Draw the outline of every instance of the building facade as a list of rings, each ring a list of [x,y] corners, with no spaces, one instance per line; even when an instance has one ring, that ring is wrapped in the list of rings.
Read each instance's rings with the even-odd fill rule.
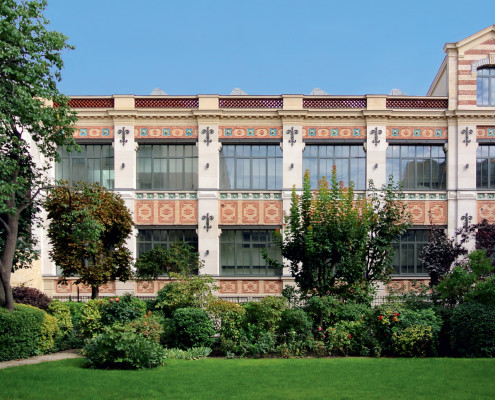
[[[281,271],[271,269],[260,256],[263,248],[276,257],[277,251],[271,244],[271,233],[283,225],[283,214],[289,210],[291,188],[302,189],[303,171],[309,168],[314,188],[319,177],[330,175],[332,166],[336,165],[339,180],[355,182],[355,189],[365,194],[370,179],[378,187],[387,182],[390,174],[404,183],[403,199],[412,214],[413,227],[396,243],[394,280],[407,286],[413,279],[426,281],[428,277],[417,257],[418,251],[427,240],[430,225],[445,227],[450,235],[463,224],[480,222],[483,218],[495,224],[495,29],[493,25],[457,43],[447,43],[444,48],[446,56],[426,96],[380,95],[348,96],[313,95],[243,96],[200,95],[194,96],[144,96],[122,95],[90,97],[72,97],[70,105],[79,113],[75,138],[82,148],[82,153],[61,152],[62,162],[54,167],[52,178],[95,181],[119,193],[132,213],[136,225],[135,234],[128,244],[135,257],[158,244],[166,246],[177,240],[185,240],[196,245],[205,265],[203,272],[218,278],[219,295],[228,297],[277,295],[292,280],[288,268]],[[41,259],[29,273],[21,271],[13,275],[13,282],[29,281],[51,295],[90,294],[90,287],[57,284],[57,268],[49,259],[46,237],[41,229]],[[99,290],[102,295],[130,292],[140,295],[154,295],[167,281],[165,277],[157,282],[112,282]]]

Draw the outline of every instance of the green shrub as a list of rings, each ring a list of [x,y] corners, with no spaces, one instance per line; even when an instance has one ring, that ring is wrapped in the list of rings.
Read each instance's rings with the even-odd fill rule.
[[[143,316],[146,312],[147,307],[145,302],[134,296],[129,294],[127,294],[120,297],[110,297],[101,307],[101,323],[106,326],[109,326],[118,323],[124,324],[127,322]]]
[[[174,311],[171,323],[173,332],[173,342],[175,343],[175,347],[185,349],[193,347],[211,347],[213,341],[213,337],[215,333],[212,322],[204,310],[197,308],[182,308]]]
[[[52,300],[42,292],[38,289],[24,286],[21,286],[12,288],[12,293],[14,298],[14,302],[20,304],[27,304],[46,311],[49,305]]]
[[[101,321],[101,309],[106,300],[100,299],[94,299],[84,303],[81,309],[81,318],[79,322],[79,326],[82,336],[86,338],[90,338],[102,332],[103,330],[103,325]]]
[[[207,347],[195,347],[185,350],[175,348],[169,349],[164,350],[166,360],[167,359],[177,359],[192,360],[196,360],[208,357],[211,352],[211,349]]]
[[[59,336],[64,337],[70,335],[73,330],[73,325],[70,307],[65,303],[58,300],[53,300],[50,304],[48,308],[48,312],[56,318],[58,322],[59,330]]]
[[[491,305],[474,302],[466,302],[456,307],[453,311],[451,319],[451,345],[454,352],[460,356],[469,357],[495,357],[495,307]]]
[[[83,307],[85,303],[81,302],[69,301],[64,302],[64,303],[70,310],[71,317],[72,319],[72,323],[75,330],[79,330],[80,326],[80,322],[82,318],[82,307]]]
[[[392,340],[392,348],[395,355],[410,357],[424,357],[430,354],[432,350],[432,345],[434,337],[434,334],[431,326],[419,325],[411,325],[403,329],[393,332],[391,340]]]
[[[164,365],[164,349],[159,345],[147,339],[139,334],[127,331],[122,325],[115,325],[111,327],[105,327],[103,333],[94,337],[88,341],[83,350],[83,354],[86,356],[85,365],[91,368],[134,369],[150,368]]]
[[[248,323],[241,333],[239,345],[233,348],[229,353],[253,356],[265,356],[276,351],[276,336],[274,332],[265,330],[256,325]]]
[[[201,275],[197,276],[171,273],[169,275],[174,281],[164,286],[157,294],[157,302],[155,307],[163,312],[163,314],[166,318],[170,318],[175,310],[182,308],[205,308],[209,303],[215,299],[212,293],[216,288],[214,279],[208,275]]]
[[[49,352],[53,350],[55,346],[55,339],[57,338],[59,331],[59,327],[57,318],[49,314],[45,313],[44,315],[45,317],[41,329],[41,335],[39,345],[40,352],[43,354]]]
[[[265,331],[275,332],[276,331],[281,320],[282,313],[286,307],[286,300],[281,297],[267,296],[260,300],[246,303],[244,307],[246,311],[245,318],[245,324],[249,324],[257,326],[262,330]]]
[[[163,318],[155,314],[149,312],[141,317],[133,320],[127,323],[126,326],[130,330],[136,333],[141,335],[147,339],[159,344],[164,332],[163,322]]]
[[[279,345],[277,347],[277,351],[282,357],[303,356],[308,350],[308,349],[313,347],[312,332],[312,323],[305,312],[300,309],[285,309],[281,315],[281,320],[278,329],[279,338],[278,336]]]
[[[207,311],[211,316],[215,330],[220,336],[221,350],[225,352],[231,351],[232,347],[238,345],[241,334],[242,327],[241,326],[246,310],[241,305],[223,300],[217,299],[209,304]],[[224,350],[223,348],[225,344],[226,348]]]
[[[3,308],[0,308],[0,361],[5,361],[15,359],[24,358],[40,354],[40,347],[41,331],[45,318],[45,314],[42,310],[26,305],[16,304],[14,311],[10,312]]]

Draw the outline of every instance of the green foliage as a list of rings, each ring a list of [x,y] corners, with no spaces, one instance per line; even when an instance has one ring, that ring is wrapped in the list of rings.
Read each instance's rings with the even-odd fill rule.
[[[106,300],[94,299],[84,304],[81,308],[81,318],[79,322],[79,328],[82,336],[86,338],[90,338],[95,336],[103,331],[103,325],[101,321],[101,310],[102,306],[106,303]]]
[[[268,296],[258,301],[249,302],[244,305],[246,311],[245,318],[245,324],[250,324],[259,327],[262,331],[275,332],[277,329],[282,317],[282,313],[286,308],[286,303],[284,298],[271,296]]]
[[[300,309],[285,309],[281,315],[281,320],[278,329],[278,340],[280,343],[277,350],[282,357],[303,356],[312,345],[312,323],[305,312]]]
[[[197,274],[203,263],[199,257],[199,253],[195,251],[194,247],[184,242],[180,241],[171,244],[169,249],[158,246],[142,254],[136,261],[136,274],[138,278],[146,280],[153,280],[158,278],[159,276],[168,274],[172,272],[186,275],[191,274]]]
[[[214,286],[215,281],[210,275],[200,275],[198,276],[170,273],[170,277],[173,281],[162,288],[157,295],[157,302],[155,307],[163,312],[164,316],[168,318],[172,315],[174,311],[180,308],[196,307],[201,308],[205,308],[209,303],[215,299],[211,291],[218,289]]]
[[[0,3],[0,30],[1,34],[0,75],[0,222],[0,306],[13,310],[14,304],[10,284],[10,277],[13,269],[27,267],[38,257],[34,247],[36,240],[32,235],[31,224],[36,221],[36,214],[39,209],[38,194],[46,184],[43,177],[43,171],[47,171],[48,165],[37,165],[32,155],[37,153],[49,160],[58,159],[57,147],[70,147],[75,145],[72,137],[73,127],[76,121],[76,114],[68,105],[68,98],[58,92],[57,83],[61,78],[60,72],[63,66],[61,55],[66,50],[72,49],[63,34],[45,29],[49,22],[43,15],[46,4],[46,0],[26,1],[5,0]],[[53,107],[52,102],[56,103],[57,107]]]
[[[13,287],[12,292],[14,300],[17,304],[27,304],[41,309],[46,311],[50,305],[51,299],[38,289],[24,286]]]
[[[179,308],[173,314],[171,323],[174,347],[185,349],[193,347],[211,347],[215,332],[212,321],[209,318],[205,310],[197,308]]]
[[[480,303],[471,301],[460,304],[453,310],[451,320],[451,329],[450,333],[451,339],[451,346],[455,353],[464,357],[495,357],[495,309],[494,305]]]
[[[45,318],[45,313],[41,310],[28,305],[16,304],[14,311],[10,312],[0,307],[0,361],[5,361],[13,359],[24,358],[40,354],[40,347],[41,331]]]
[[[139,334],[127,330],[118,324],[112,327],[106,327],[102,333],[89,340],[83,349],[83,354],[86,356],[85,365],[91,368],[118,369],[134,369],[151,368],[164,365],[164,351],[161,346]]]
[[[329,184],[324,177],[316,191],[311,191],[309,172],[305,172],[302,195],[298,196],[293,188],[290,213],[286,217],[284,235],[276,233],[274,239],[281,249],[285,259],[289,260],[292,275],[302,292],[322,296],[333,294],[342,298],[370,302],[374,283],[387,280],[392,270],[391,266],[393,254],[392,241],[406,230],[408,226],[405,205],[396,201],[401,189],[393,185],[392,181],[378,193],[370,182],[371,194],[367,197],[356,200],[352,182],[348,189],[338,183],[335,167]],[[270,260],[271,264],[276,265],[275,260]]]
[[[71,334],[73,330],[73,325],[71,313],[71,308],[65,303],[58,300],[53,300],[50,304],[48,308],[48,313],[55,317],[57,320],[58,325],[61,338],[62,337],[67,336]]]
[[[464,301],[477,301],[482,303],[495,305],[495,266],[491,263],[491,259],[486,256],[486,250],[476,250],[469,254],[468,261],[462,264],[455,266],[451,272],[445,276],[436,289],[443,301],[449,305],[452,306]]]
[[[231,352],[239,345],[242,329],[242,323],[246,312],[245,308],[237,304],[226,301],[225,300],[217,299],[209,304],[207,310],[214,324],[215,331],[220,334],[220,348],[224,353]]]
[[[434,336],[431,326],[417,325],[411,325],[399,331],[393,332],[391,340],[392,340],[392,349],[394,353],[399,356],[414,357],[424,357],[431,354],[431,349]]]
[[[150,312],[148,312],[143,316],[133,320],[129,322],[125,325],[127,329],[131,331],[141,335],[147,339],[156,343],[159,344],[164,332],[163,323],[163,318],[157,315]]]
[[[130,294],[127,294],[120,297],[110,297],[101,307],[101,323],[104,325],[112,325],[116,323],[120,323],[124,324],[127,322],[135,319],[144,316],[146,312],[146,303],[138,298]]]
[[[41,335],[40,339],[39,348],[41,353],[46,353],[51,351],[55,346],[55,339],[57,338],[59,331],[59,327],[57,318],[49,314],[45,313],[45,317],[41,329]]]
[[[80,182],[73,187],[68,187],[64,181],[61,185],[51,190],[47,198],[45,205],[50,223],[48,230],[48,237],[51,245],[50,258],[62,268],[62,281],[72,276],[78,276],[76,283],[83,283],[92,287],[92,298],[97,297],[97,288],[111,280],[119,279],[125,281],[131,278],[132,255],[125,244],[127,239],[131,236],[133,224],[130,213],[120,195],[97,185]]]
[[[241,334],[239,345],[231,349],[230,352],[241,355],[246,355],[259,357],[262,356],[266,356],[276,351],[276,334],[272,331],[267,331],[258,326],[248,323],[244,328]]]
[[[166,349],[164,351],[165,355],[165,359],[172,359],[193,360],[197,360],[201,359],[206,358],[211,354],[211,349],[208,347],[195,347],[185,350],[176,348]]]
[[[80,322],[82,318],[82,307],[83,307],[85,303],[81,302],[69,301],[67,301],[63,304],[69,308],[71,316],[74,329],[78,330],[79,328]]]
[[[320,297],[314,296],[308,299],[305,309],[309,317],[313,322],[314,329],[321,327],[322,329],[326,329],[331,326],[342,320],[347,321],[357,321],[361,319],[370,312],[370,308],[367,304],[347,303],[340,301],[333,297],[329,296]]]

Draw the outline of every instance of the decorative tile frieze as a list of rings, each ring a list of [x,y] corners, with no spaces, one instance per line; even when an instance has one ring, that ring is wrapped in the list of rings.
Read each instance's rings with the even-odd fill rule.
[[[403,193],[401,197],[400,196],[401,199],[414,200],[426,200],[424,199],[433,200],[446,200],[447,198],[447,194],[445,193]]]
[[[282,202],[278,200],[220,200],[219,205],[219,223],[222,225],[281,225],[283,220]]]
[[[416,126],[404,127],[397,127],[389,126],[386,130],[386,135],[387,139],[413,139],[417,140],[432,139],[438,140],[441,139],[445,140],[448,136],[447,134],[448,132],[447,127],[420,127]]]
[[[79,126],[74,130],[73,137],[77,139],[79,138],[82,139],[106,139],[114,137],[114,130],[113,126]]]
[[[493,193],[477,193],[477,198],[481,200],[482,199],[495,199],[495,193],[491,192]]]
[[[411,222],[415,225],[447,224],[447,201],[405,201],[406,205],[411,217]]]
[[[172,199],[197,199],[197,192],[185,192],[187,193],[182,192],[178,193],[150,192],[135,192],[135,199],[166,199],[164,198]]]
[[[477,129],[477,138],[482,138],[495,139],[495,126],[478,126]]]
[[[194,139],[198,138],[198,131],[197,127],[193,126],[165,126],[167,127],[159,126],[135,126],[134,131],[134,137],[142,139],[174,139],[181,138]]]
[[[279,193],[250,193],[252,192],[247,193],[225,192],[221,192],[220,195],[220,199],[261,199],[261,198],[266,200],[269,199],[281,199],[283,194]]]
[[[218,132],[219,138],[232,138],[261,139],[282,139],[282,126],[257,126],[253,127],[243,126],[224,126],[218,128]]]
[[[139,225],[177,225],[181,224],[186,225],[197,225],[197,201],[193,200],[156,200],[136,200],[135,205],[135,222]]]
[[[305,126],[302,130],[303,139],[357,139],[366,138],[366,126],[337,127],[332,126],[328,127],[317,127]]]

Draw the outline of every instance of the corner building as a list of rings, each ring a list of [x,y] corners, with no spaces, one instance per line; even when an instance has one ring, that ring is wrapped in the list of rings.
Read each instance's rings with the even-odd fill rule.
[[[250,297],[280,294],[283,287],[292,281],[289,270],[275,271],[264,262],[260,251],[265,248],[275,257],[278,251],[271,244],[271,232],[282,227],[284,212],[289,211],[292,186],[301,190],[304,170],[309,169],[315,188],[319,178],[330,175],[332,166],[336,165],[339,177],[346,184],[354,180],[358,192],[365,192],[370,178],[378,188],[387,181],[390,174],[404,182],[403,199],[412,214],[413,226],[396,244],[394,280],[406,286],[414,279],[427,281],[429,277],[416,256],[428,237],[429,226],[434,225],[445,228],[451,234],[464,223],[475,223],[485,219],[495,224],[495,24],[459,42],[444,45],[446,56],[426,96],[383,95],[339,96],[276,95],[272,96],[143,96],[121,95],[71,98],[71,103],[79,117],[75,138],[82,148],[82,153],[61,152],[62,162],[53,168],[53,178],[95,181],[121,194],[134,217],[136,234],[127,244],[136,257],[159,244],[166,246],[179,239],[195,244],[205,264],[202,273],[212,274],[218,280],[219,295],[227,297]],[[40,287],[49,295],[90,294],[90,287],[57,284],[57,268],[49,259],[46,237],[40,231],[42,257],[32,273],[41,275]],[[167,277],[155,282],[112,282],[99,290],[102,296],[132,292],[138,295],[153,295],[167,283]]]

